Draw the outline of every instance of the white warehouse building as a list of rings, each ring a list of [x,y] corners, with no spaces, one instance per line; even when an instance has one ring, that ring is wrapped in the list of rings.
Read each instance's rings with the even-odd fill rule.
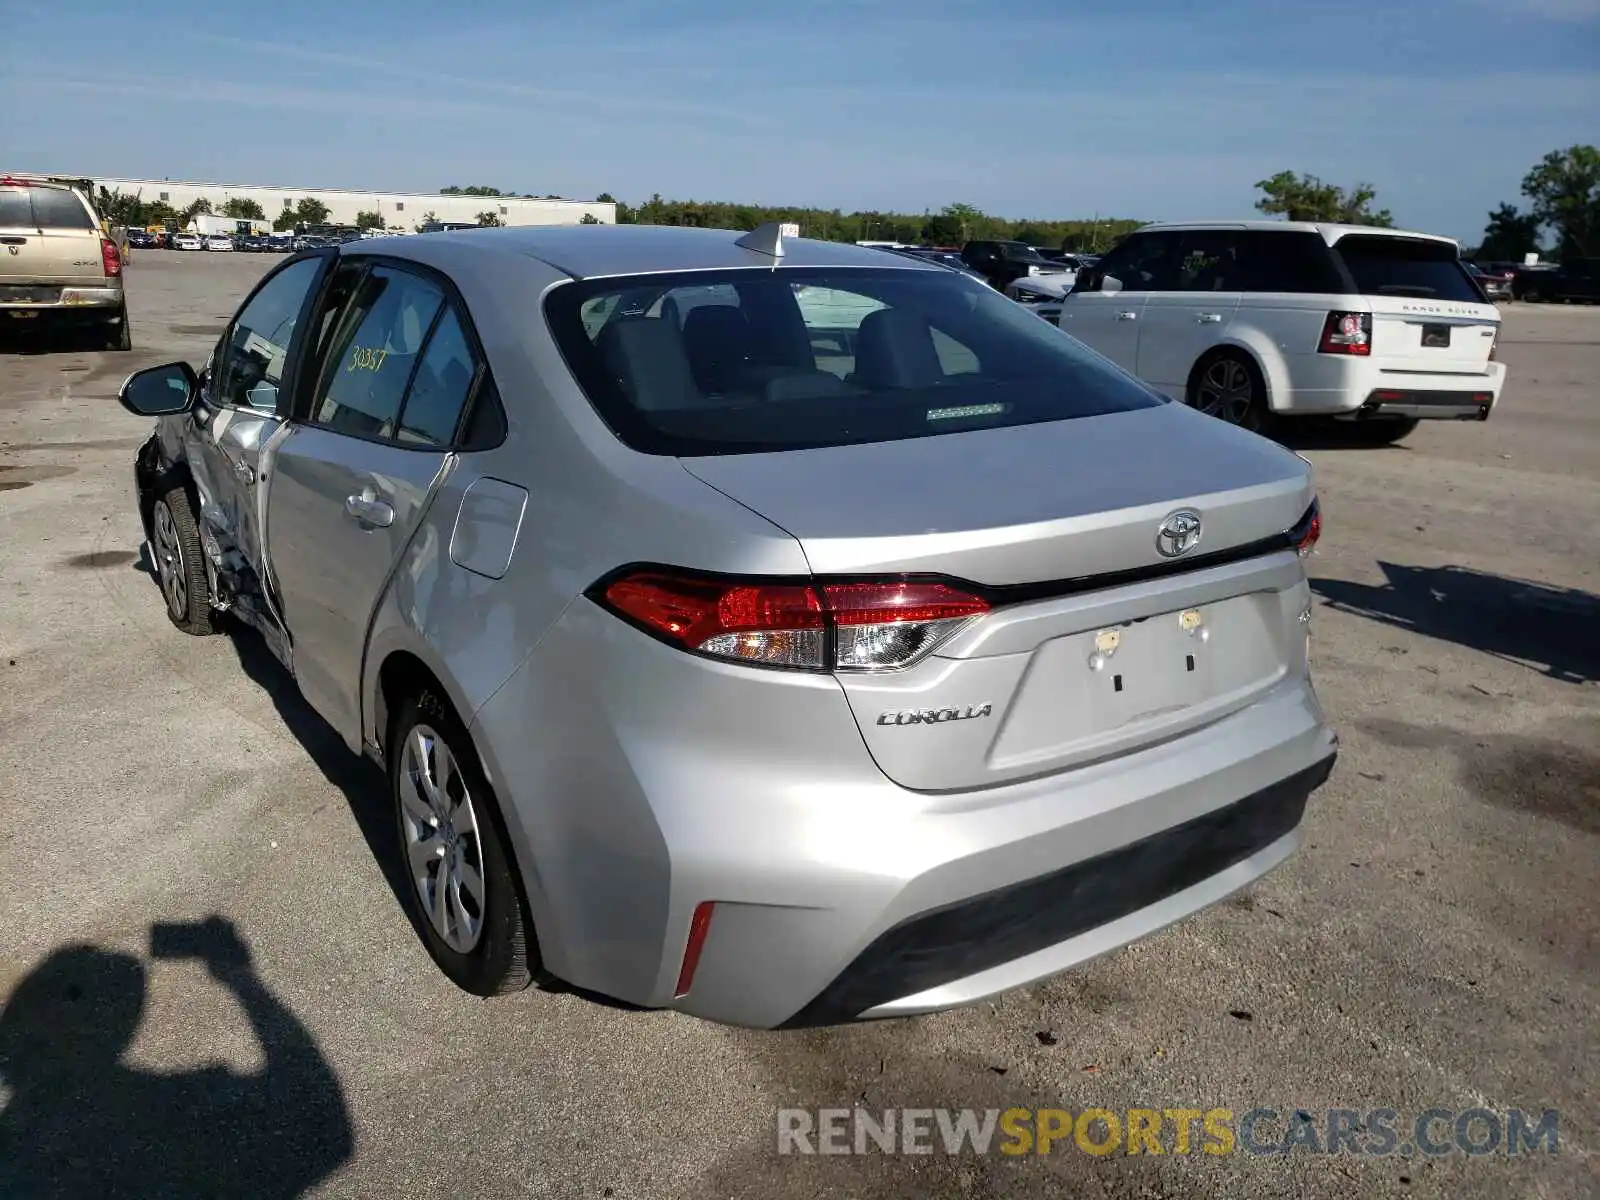
[[[609,202],[514,197],[388,192],[343,189],[221,184],[162,180],[92,177],[96,187],[126,195],[134,195],[147,202],[163,201],[181,212],[200,199],[208,200],[216,213],[231,199],[256,200],[269,222],[307,197],[318,200],[329,208],[328,224],[354,225],[360,212],[378,212],[386,228],[415,229],[429,212],[439,221],[476,222],[481,213],[494,212],[505,226],[579,224],[586,216],[599,223],[616,223],[616,206]]]

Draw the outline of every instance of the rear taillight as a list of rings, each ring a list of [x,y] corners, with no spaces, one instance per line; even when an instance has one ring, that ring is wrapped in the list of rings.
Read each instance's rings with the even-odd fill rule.
[[[968,621],[990,609],[984,599],[938,581],[754,581],[726,579],[652,568],[628,572],[590,593],[607,607],[658,638],[700,654],[750,664],[820,671],[868,672],[901,669],[923,659]]]
[[[1492,338],[1488,354],[1488,362],[1497,362],[1498,329]]]
[[[114,277],[119,275],[121,270],[121,261],[117,246],[111,239],[102,237],[101,242],[102,255],[104,274],[108,277]]]
[[[1322,529],[1322,521],[1319,501],[1315,498],[1296,525],[1288,531],[1287,538],[1301,557],[1310,556],[1319,539]]]
[[[1361,356],[1371,356],[1372,318],[1370,313],[1333,311],[1327,314],[1318,348],[1321,353]]]

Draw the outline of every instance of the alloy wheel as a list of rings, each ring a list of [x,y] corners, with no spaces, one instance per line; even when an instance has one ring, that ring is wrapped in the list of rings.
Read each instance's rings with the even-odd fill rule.
[[[182,620],[187,616],[188,604],[187,576],[181,541],[170,509],[165,500],[158,500],[154,506],[153,521],[157,572],[162,590],[170,611],[174,618]]]
[[[1210,364],[1202,376],[1196,389],[1195,406],[1198,411],[1218,418],[1230,424],[1241,425],[1248,419],[1254,402],[1253,385],[1249,372],[1243,364],[1234,358],[1220,358]]]
[[[430,725],[417,724],[405,741],[398,776],[400,815],[410,872],[424,913],[432,928],[450,949],[462,954],[471,953],[481,937],[485,911],[485,884],[478,822],[466,778],[445,740]]]

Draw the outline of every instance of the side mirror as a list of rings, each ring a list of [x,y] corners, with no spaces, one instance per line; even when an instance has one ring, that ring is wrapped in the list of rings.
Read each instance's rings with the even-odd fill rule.
[[[129,376],[118,393],[118,400],[125,409],[137,416],[152,417],[184,413],[191,407],[198,392],[198,381],[192,368],[183,361],[138,371]]]
[[[1099,291],[1101,286],[1102,274],[1096,267],[1082,267],[1077,271],[1071,293],[1077,293]]]

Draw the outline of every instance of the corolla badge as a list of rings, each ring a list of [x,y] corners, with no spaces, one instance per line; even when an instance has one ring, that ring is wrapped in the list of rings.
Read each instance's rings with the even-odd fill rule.
[[[933,724],[987,717],[992,714],[992,703],[984,703],[962,707],[948,707],[939,709],[886,711],[878,716],[876,725],[898,725]]]
[[[1202,522],[1200,514],[1192,509],[1180,509],[1168,515],[1159,526],[1156,537],[1156,548],[1163,557],[1176,558],[1192,550],[1200,543],[1202,534]]]

